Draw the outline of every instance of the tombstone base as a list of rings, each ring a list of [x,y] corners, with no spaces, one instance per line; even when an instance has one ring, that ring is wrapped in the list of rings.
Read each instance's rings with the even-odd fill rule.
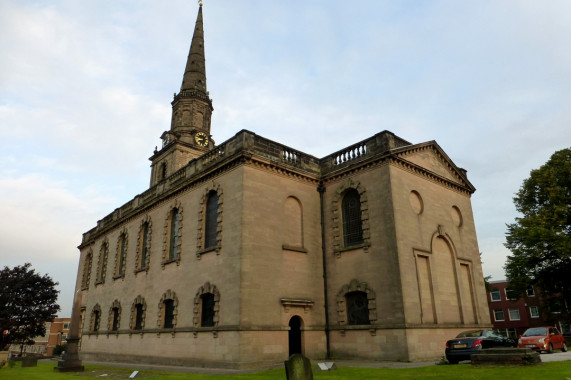
[[[473,354],[471,357],[471,361],[473,365],[517,365],[534,365],[542,362],[538,353],[529,348],[491,348],[489,349],[483,349],[477,354]]]
[[[84,371],[84,367],[81,360],[62,360],[58,361],[58,366],[54,367],[54,371],[61,372],[82,372]]]

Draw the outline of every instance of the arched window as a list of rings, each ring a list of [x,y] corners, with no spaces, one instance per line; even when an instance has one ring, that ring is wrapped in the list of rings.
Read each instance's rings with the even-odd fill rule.
[[[169,243],[168,260],[174,260],[178,258],[179,237],[180,221],[180,213],[178,208],[173,208],[171,212],[170,225],[170,236]]]
[[[166,178],[167,174],[167,166],[166,162],[162,162],[160,166],[159,176],[159,180],[162,180]]]
[[[215,303],[214,298],[214,294],[210,293],[206,293],[201,296],[201,327],[210,327],[214,326],[214,309]]]
[[[352,188],[346,191],[342,200],[342,215],[343,229],[344,245],[348,247],[361,244],[363,243],[362,218],[361,217],[361,204],[359,192],[356,189]]]
[[[101,309],[98,303],[93,308],[91,316],[91,320],[90,331],[95,332],[99,331],[100,322],[101,316]]]
[[[131,329],[136,330],[143,330],[145,323],[145,319],[146,303],[143,297],[139,295],[134,301],[131,308],[131,321],[130,325]]]
[[[108,246],[108,242],[104,242],[101,247],[99,257],[98,269],[96,281],[96,284],[99,284],[104,283],[105,279],[106,269],[108,257],[108,253],[109,249]]]
[[[176,295],[173,291],[169,289],[163,295],[160,301],[159,306],[159,318],[157,326],[160,328],[168,329],[176,327],[176,318],[178,302]]]
[[[118,331],[119,329],[120,324],[121,308],[120,304],[118,300],[115,300],[112,305],[110,310],[109,321],[109,330],[114,331]]]
[[[197,290],[194,300],[194,312],[193,323],[195,327],[211,327],[218,326],[220,319],[220,294],[216,286],[207,282]]]
[[[347,324],[352,325],[366,325],[370,324],[368,304],[367,294],[361,291],[349,292],[345,297],[346,301],[347,320]]]
[[[134,329],[137,330],[141,330],[143,326],[144,308],[143,304],[136,304],[135,307],[135,322]]]
[[[151,225],[150,220],[147,220],[142,223],[139,232],[137,252],[137,257],[136,270],[140,270],[147,269],[150,256],[151,230]]]
[[[173,323],[174,317],[174,300],[170,299],[168,299],[164,301],[164,313],[163,324],[163,328],[172,328],[174,327]]]
[[[375,324],[377,320],[376,303],[376,296],[374,291],[369,287],[367,283],[353,279],[351,282],[343,286],[337,294],[338,316],[338,325],[366,325]]]
[[[82,278],[82,289],[85,290],[89,288],[89,284],[91,272],[93,257],[92,251],[88,252],[85,258],[83,275]]]
[[[217,243],[217,238],[218,216],[218,203],[219,199],[218,194],[214,191],[210,191],[208,197],[206,205],[205,220],[205,229],[204,248],[216,247]]]
[[[127,249],[127,234],[122,232],[119,238],[117,248],[116,264],[115,277],[123,277],[125,270],[125,265]]]

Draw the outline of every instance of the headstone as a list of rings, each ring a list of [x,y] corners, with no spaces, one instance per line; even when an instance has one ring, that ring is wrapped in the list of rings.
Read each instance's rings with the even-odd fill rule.
[[[136,371],[133,371],[129,377],[131,379],[135,378],[139,372],[140,371],[134,370]]]
[[[33,356],[27,356],[22,358],[22,367],[36,367],[37,365],[37,357]]]
[[[318,364],[318,368],[322,371],[329,371],[337,369],[337,368],[334,362],[320,362],[316,364]]]
[[[293,354],[289,359],[284,362],[285,366],[287,380],[313,380],[313,375],[310,360],[301,354]]]

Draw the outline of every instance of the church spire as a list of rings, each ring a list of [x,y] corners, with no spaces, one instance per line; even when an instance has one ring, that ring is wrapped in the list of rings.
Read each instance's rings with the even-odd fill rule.
[[[182,84],[180,91],[196,89],[206,93],[206,72],[205,65],[204,42],[203,20],[202,13],[202,3],[199,3],[200,5],[197,17],[193,36],[187,61]]]
[[[151,186],[153,186],[184,166],[191,160],[199,157],[207,152],[215,146],[210,131],[213,107],[206,85],[206,78],[202,8],[203,3],[199,2],[199,9],[184,73],[180,92],[175,94],[172,103],[172,116],[170,130],[165,132],[160,136],[163,141],[162,149],[156,151],[150,159],[152,161]]]

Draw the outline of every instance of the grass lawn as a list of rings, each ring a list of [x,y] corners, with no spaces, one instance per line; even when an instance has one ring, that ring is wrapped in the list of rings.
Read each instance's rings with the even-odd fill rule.
[[[537,366],[515,367],[475,367],[469,364],[451,365],[443,365],[424,367],[400,369],[381,368],[381,369],[342,367],[337,370],[329,372],[322,372],[314,371],[314,379],[443,379],[483,379],[520,380],[537,379],[562,380],[571,379],[571,361],[543,363]],[[19,363],[13,368],[3,367],[0,371],[0,379],[19,380],[81,380],[89,378],[106,379],[128,379],[133,370],[111,367],[86,365],[84,373],[61,373],[52,371],[56,363],[38,363],[38,367],[32,367],[22,368]],[[239,379],[244,380],[255,379],[285,379],[285,371],[281,369],[274,369],[266,371],[239,375],[207,375],[167,372],[141,370],[135,379],[206,380],[226,380]]]

